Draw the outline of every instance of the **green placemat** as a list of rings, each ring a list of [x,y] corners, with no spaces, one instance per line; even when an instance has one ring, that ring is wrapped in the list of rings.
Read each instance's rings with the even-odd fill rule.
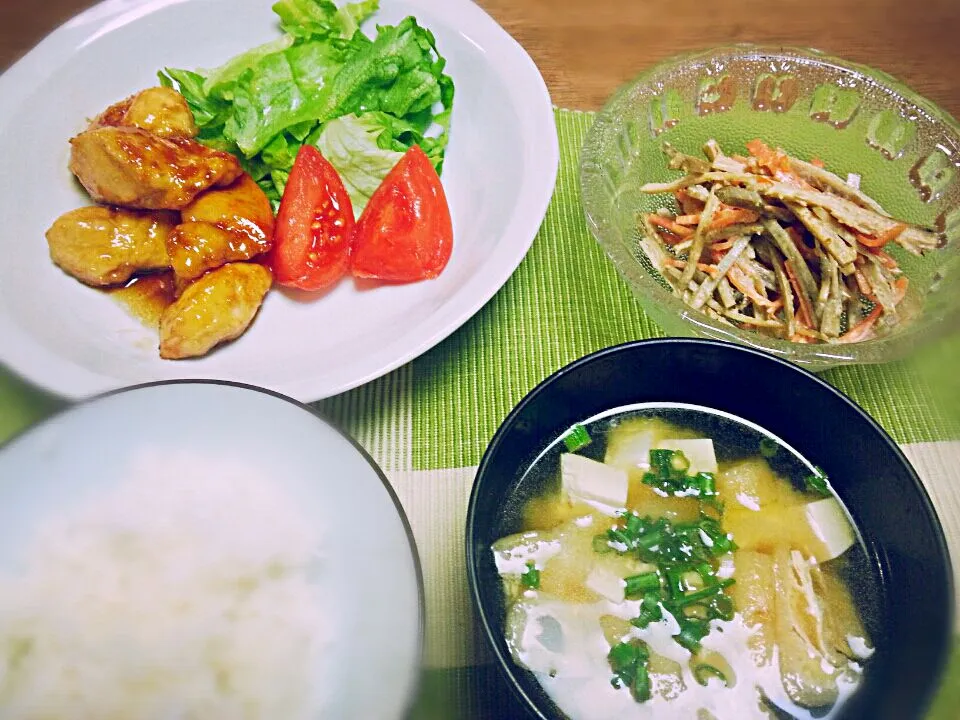
[[[630,290],[589,233],[579,201],[578,164],[580,147],[594,114],[557,109],[556,116],[562,158],[555,192],[543,224],[529,253],[502,290],[460,330],[412,363],[414,375],[410,392],[414,408],[413,467],[419,470],[475,465],[500,422],[521,397],[554,370],[594,350],[630,340],[662,336],[662,332],[643,313]],[[944,366],[938,363],[920,364],[920,358],[880,365],[838,368],[821,375],[868,411],[900,444],[960,438],[960,419],[946,398],[958,399],[956,372],[933,374]],[[377,393],[381,380],[322,404],[360,435],[369,430],[364,424],[381,422],[379,413],[358,414],[355,409],[366,404],[361,398]],[[960,354],[960,337],[955,336],[933,348],[945,357]],[[950,385],[951,394],[931,387],[931,378]]]
[[[562,158],[555,195],[531,251],[503,289],[465,325],[438,346],[408,365],[363,387],[316,404],[343,424],[388,472],[437,471],[475,466],[499,423],[522,396],[559,367],[590,352],[619,342],[661,335],[645,315],[587,230],[580,206],[577,178],[579,149],[593,115],[557,109],[556,116]],[[909,361],[829,371],[822,376],[860,404],[901,444],[934,443],[960,437],[960,380],[948,366],[960,353],[960,338],[952,337]],[[413,717],[473,720],[513,717],[508,691],[489,664],[434,668],[427,670]],[[62,403],[27,386],[7,373],[0,372],[0,440],[51,412]],[[960,648],[958,644],[944,686],[927,720],[955,720],[960,714]],[[417,500],[415,493],[404,501],[408,511]],[[418,535],[422,556],[427,541]],[[451,562],[459,562],[463,553],[456,552]]]

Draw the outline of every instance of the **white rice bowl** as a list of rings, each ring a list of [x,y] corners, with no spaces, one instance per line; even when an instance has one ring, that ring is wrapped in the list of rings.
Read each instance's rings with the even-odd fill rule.
[[[0,720],[130,720],[295,720],[319,717],[329,690],[321,687],[325,649],[330,643],[328,600],[323,594],[318,554],[322,540],[319,532],[261,468],[249,467],[224,457],[140,453],[134,456],[123,483],[47,520],[31,539],[19,572],[0,575]]]

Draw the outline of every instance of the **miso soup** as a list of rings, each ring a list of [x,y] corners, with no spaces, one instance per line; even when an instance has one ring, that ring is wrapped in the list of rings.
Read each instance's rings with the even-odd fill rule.
[[[505,595],[506,641],[515,662],[533,673],[546,693],[571,720],[688,718],[702,720],[831,718],[856,688],[869,665],[880,598],[879,585],[854,526],[822,471],[762,429],[720,412],[687,405],[637,405],[586,419],[552,443],[526,470],[500,520],[501,539],[492,548]]]

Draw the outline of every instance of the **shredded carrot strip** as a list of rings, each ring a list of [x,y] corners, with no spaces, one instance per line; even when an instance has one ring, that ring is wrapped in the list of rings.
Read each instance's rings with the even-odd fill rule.
[[[761,306],[768,307],[773,304],[769,299],[763,296],[758,292],[749,275],[737,265],[736,265],[728,270],[727,277],[731,284],[752,301]]]
[[[863,273],[859,269],[855,271],[854,276],[856,280],[858,288],[863,295],[870,295],[872,292],[872,288]]]
[[[810,160],[810,164],[822,169],[825,168],[825,164],[823,160],[818,157],[815,157]]]
[[[753,223],[758,221],[759,216],[756,212],[743,208],[721,205],[714,215],[711,223],[709,229],[714,230],[721,229],[739,223]]]
[[[700,222],[701,214],[692,214],[682,215],[675,218],[674,222],[680,225],[684,225],[697,226]]]
[[[907,277],[903,276],[894,281],[893,286],[896,293],[894,299],[894,304],[897,305],[904,299],[909,286],[909,281]]]
[[[714,242],[710,248],[716,251],[727,250],[731,249],[735,241],[734,238],[728,238],[721,241]]]
[[[838,338],[838,341],[843,343],[858,342],[867,338],[877,320],[884,310],[878,303],[871,312],[859,323]]]
[[[812,188],[809,184],[793,172],[787,155],[779,149],[775,150],[759,139],[755,139],[748,142],[746,146],[751,155],[756,158],[758,166],[779,181],[807,189]]]
[[[881,248],[889,242],[894,241],[906,228],[906,224],[898,223],[886,232],[876,236],[870,236],[859,233],[855,233],[856,238],[859,243],[869,248]]]
[[[654,225],[659,227],[667,231],[679,239],[672,241],[664,236],[664,241],[670,244],[676,244],[693,235],[693,230],[685,226],[679,225],[672,220],[655,213],[653,213],[647,216],[649,221]]]
[[[898,270],[901,268],[894,259],[892,255],[890,255],[879,248],[868,247],[867,252],[874,256],[888,270]]]
[[[668,265],[675,268],[682,269],[686,267],[687,262],[676,258],[667,257],[664,262]],[[715,265],[697,262],[697,268],[700,270],[712,276],[716,273],[717,269]]]
[[[674,195],[683,213],[688,215],[692,214],[696,214],[702,211],[704,203],[690,196],[686,189],[679,189]]]
[[[746,143],[746,147],[751,156],[757,159],[758,163],[763,166],[769,167],[778,164],[776,160],[776,153],[764,142],[758,138],[756,138]]]
[[[807,336],[797,333],[796,333],[788,338],[791,342],[803,343],[808,344],[813,342],[813,339]]]
[[[812,307],[810,307],[809,301],[801,291],[800,285],[792,266],[791,261],[787,260],[784,263],[786,273],[794,293],[798,300],[799,310],[797,316],[801,323],[809,328],[813,329],[813,319],[814,315]]]

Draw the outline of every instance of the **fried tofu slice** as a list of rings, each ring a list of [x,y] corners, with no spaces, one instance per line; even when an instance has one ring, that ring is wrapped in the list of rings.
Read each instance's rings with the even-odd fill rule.
[[[230,263],[207,273],[186,287],[178,298],[163,313],[160,320],[160,357],[167,359],[180,359],[202,356],[219,344],[237,338],[246,330],[253,320],[272,283],[271,271],[257,263]]]
[[[186,138],[164,138],[136,127],[104,126],[85,131],[71,140],[70,169],[96,202],[142,209],[164,209],[179,210],[191,203],[200,193],[212,187],[230,185],[243,173],[237,159],[230,154],[212,149]]]
[[[170,88],[154,87],[141,91],[110,107],[93,120],[90,128],[118,126],[139,128],[164,138],[194,138],[199,133],[192,113],[183,95]]]
[[[204,192],[181,212],[183,221],[168,238],[167,247],[174,270],[180,280],[192,280],[210,270],[226,263],[247,260],[270,250],[274,231],[274,219],[270,201],[256,182],[248,174],[244,174],[229,187]]]
[[[167,238],[178,222],[178,214],[165,211],[144,211],[117,209],[100,206],[88,206],[70,211],[58,218],[46,233],[51,259],[66,272],[84,283],[95,286],[108,286],[125,282],[136,273],[165,269],[171,265],[167,252]]]

